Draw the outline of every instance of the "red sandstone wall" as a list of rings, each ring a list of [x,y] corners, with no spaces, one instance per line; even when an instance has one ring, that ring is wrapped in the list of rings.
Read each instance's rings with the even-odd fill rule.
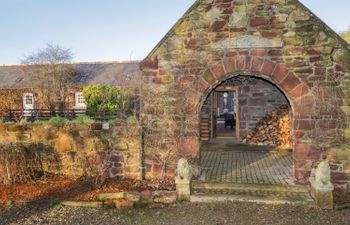
[[[56,160],[48,161],[45,167],[49,173],[75,178],[81,176],[105,176],[113,178],[125,178],[140,179],[140,128],[136,121],[133,122],[122,123],[111,125],[109,130],[102,129],[102,124],[97,124],[43,125],[27,124],[23,125],[15,124],[0,124],[0,144],[21,143],[27,146],[31,144],[43,144],[51,148],[50,157],[54,156]]]

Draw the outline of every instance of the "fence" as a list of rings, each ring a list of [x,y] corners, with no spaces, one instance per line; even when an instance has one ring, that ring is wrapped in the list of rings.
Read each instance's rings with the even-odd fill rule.
[[[53,117],[58,116],[71,120],[83,115],[89,116],[95,120],[107,120],[119,118],[123,118],[125,113],[119,110],[117,111],[94,112],[83,109],[68,109],[63,111],[59,110],[54,111],[54,112],[47,109],[32,109],[20,110],[22,109],[14,110],[13,109],[2,112],[2,119],[5,121],[19,121],[23,118],[25,118],[29,121],[44,120],[48,120]]]

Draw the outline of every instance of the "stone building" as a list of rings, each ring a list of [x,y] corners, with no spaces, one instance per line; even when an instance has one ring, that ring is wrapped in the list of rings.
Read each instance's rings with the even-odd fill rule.
[[[101,62],[99,63],[73,63],[72,65],[76,79],[74,83],[70,85],[68,96],[66,102],[66,107],[69,109],[84,109],[85,107],[84,100],[82,94],[82,87],[90,85],[113,85],[133,88],[139,84],[140,77],[139,62]],[[0,111],[2,116],[7,118],[10,111],[38,110],[47,109],[47,107],[44,103],[45,96],[38,85],[40,84],[35,80],[34,74],[29,72],[25,65],[5,65],[0,67]]]
[[[230,135],[241,138],[267,113],[283,103],[291,108],[291,130],[294,165],[293,178],[300,183],[306,183],[313,165],[324,159],[330,160],[332,171],[332,178],[338,188],[349,190],[350,170],[350,117],[350,46],[314,14],[297,0],[202,0],[195,3],[157,45],[141,64],[143,88],[143,99],[142,124],[154,124],[145,135],[145,140],[150,142],[164,133],[167,125],[171,124],[167,131],[168,137],[158,141],[158,151],[166,151],[171,147],[177,148],[177,156],[199,161],[201,153],[200,125],[203,118],[218,124],[210,113],[210,105],[214,105],[214,117],[224,113],[217,99],[224,98],[224,104],[229,106],[225,111],[236,115],[236,129],[241,129]],[[158,169],[156,160],[147,160],[145,173],[156,174]],[[145,145],[145,157],[153,155],[154,147]],[[208,132],[204,139],[216,139],[215,130]],[[243,106],[237,109],[237,105],[233,107],[230,102]],[[209,105],[210,99],[217,101]],[[208,124],[205,129],[214,128]]]

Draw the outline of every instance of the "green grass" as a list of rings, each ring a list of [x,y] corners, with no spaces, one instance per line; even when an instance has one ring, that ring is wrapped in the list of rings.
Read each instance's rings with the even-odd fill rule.
[[[68,123],[75,124],[90,124],[96,122],[93,119],[88,116],[84,115],[80,116],[73,120],[69,121],[68,122]]]

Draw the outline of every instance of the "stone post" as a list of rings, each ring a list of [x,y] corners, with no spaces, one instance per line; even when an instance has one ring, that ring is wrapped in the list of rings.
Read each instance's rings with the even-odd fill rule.
[[[177,199],[181,201],[186,201],[190,200],[191,188],[191,183],[193,171],[187,160],[182,158],[178,162],[175,181],[177,194]]]
[[[311,189],[311,195],[314,199],[316,203],[317,206],[323,209],[333,209],[333,193],[334,187],[332,183],[331,182],[331,171],[329,163],[326,161],[322,161],[317,167],[312,170],[311,175],[309,181],[310,181]]]

